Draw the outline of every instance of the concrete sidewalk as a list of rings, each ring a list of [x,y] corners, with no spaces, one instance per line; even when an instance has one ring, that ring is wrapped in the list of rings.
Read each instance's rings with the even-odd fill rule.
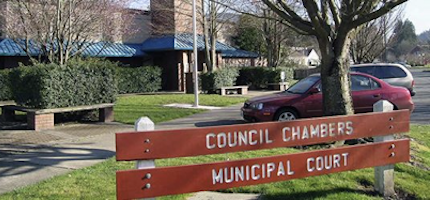
[[[114,134],[117,132],[125,132],[134,130],[134,126],[115,123],[101,123],[97,124],[79,124],[64,126],[56,126],[55,130],[50,130],[38,132],[17,130],[18,131],[0,130],[0,194],[11,191],[17,188],[24,187],[55,176],[67,173],[80,168],[91,166],[115,155],[115,145]],[[215,110],[213,110],[183,118],[174,120],[156,125],[156,129],[173,129],[191,127],[197,127],[223,125],[227,125],[243,123],[240,116],[240,105],[238,105]],[[212,193],[210,193],[202,192],[204,193],[198,193],[191,199],[257,199],[259,195],[246,195],[230,196],[234,194],[207,195]]]

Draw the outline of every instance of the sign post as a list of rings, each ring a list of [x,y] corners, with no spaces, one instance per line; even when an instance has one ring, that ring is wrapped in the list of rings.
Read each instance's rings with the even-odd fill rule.
[[[376,167],[375,168],[375,190],[379,192],[382,195],[386,197],[395,196],[394,183],[394,164]],[[393,111],[394,107],[391,103],[385,100],[381,100],[374,104],[373,107],[374,112],[389,112]],[[387,135],[385,136],[378,136],[374,137],[374,142],[377,143],[381,142],[394,141],[394,135]],[[393,151],[389,156],[393,157],[397,156],[394,151],[399,146],[397,145],[393,145],[390,147]]]
[[[153,131],[155,128],[155,124],[147,117],[140,117],[135,123],[135,131]],[[153,160],[140,160],[136,162],[136,169],[144,170],[145,169],[151,169],[155,168],[155,161]],[[144,185],[141,189],[144,190],[148,190],[152,187],[150,183]],[[149,180],[151,179],[151,175],[152,174],[148,173],[141,178],[145,180]],[[149,144],[152,142],[149,139],[144,141],[144,143]],[[149,149],[147,149],[143,152],[148,153],[149,153]],[[151,198],[149,199],[145,199],[148,200],[155,200],[155,198]]]

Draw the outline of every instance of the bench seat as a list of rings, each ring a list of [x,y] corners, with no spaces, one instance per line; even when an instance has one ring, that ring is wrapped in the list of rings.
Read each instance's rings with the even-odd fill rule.
[[[2,106],[2,115],[5,120],[13,120],[15,115],[15,111],[21,111],[27,113],[27,125],[29,129],[38,131],[39,130],[54,129],[54,119],[55,113],[61,113],[81,111],[88,110],[92,110],[99,109],[99,122],[112,122],[114,119],[114,113],[113,108],[114,104],[107,103],[109,104],[100,104],[85,106],[80,106],[63,108],[45,109],[35,109],[23,107],[22,106],[10,105]]]
[[[227,95],[227,91],[232,91],[232,90],[237,92],[237,94],[239,94],[244,95],[248,93],[248,86],[227,86],[225,87],[221,87],[220,89],[220,93],[222,96]]]

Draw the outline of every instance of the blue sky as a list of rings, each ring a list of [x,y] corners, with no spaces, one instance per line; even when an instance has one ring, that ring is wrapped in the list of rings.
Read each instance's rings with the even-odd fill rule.
[[[427,30],[430,30],[430,0],[410,0],[406,3],[405,12],[404,10],[405,19],[409,19],[415,25],[416,33],[419,34]],[[132,7],[142,9],[147,7],[148,5],[149,0],[135,0],[136,2],[132,4]]]

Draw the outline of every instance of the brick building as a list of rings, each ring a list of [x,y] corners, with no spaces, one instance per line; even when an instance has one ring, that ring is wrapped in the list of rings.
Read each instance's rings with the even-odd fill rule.
[[[103,57],[114,61],[118,61],[131,67],[147,65],[153,65],[161,67],[163,70],[162,78],[163,82],[162,89],[170,91],[187,91],[187,77],[191,77],[193,58],[192,50],[193,52],[191,5],[184,0],[151,0],[150,11],[138,10],[130,10],[130,13],[134,15],[133,22],[133,26],[139,27],[137,32],[127,35],[122,35],[119,42],[107,44],[95,38],[93,42],[82,54],[83,56],[96,57]],[[255,60],[258,56],[257,54],[237,49],[224,43],[216,42],[217,56],[216,66],[234,65],[239,63],[249,65],[253,65]],[[10,39],[2,33],[0,41],[0,69],[7,68],[17,67],[19,62],[28,63],[28,58],[26,52],[20,48],[16,41]],[[198,68],[201,72],[204,67],[205,56],[204,51],[205,46],[202,34],[202,26],[198,26]],[[36,49],[32,49],[31,54],[37,56],[40,52]],[[0,16],[1,23],[6,23],[5,16]],[[0,10],[8,5],[0,2]]]

